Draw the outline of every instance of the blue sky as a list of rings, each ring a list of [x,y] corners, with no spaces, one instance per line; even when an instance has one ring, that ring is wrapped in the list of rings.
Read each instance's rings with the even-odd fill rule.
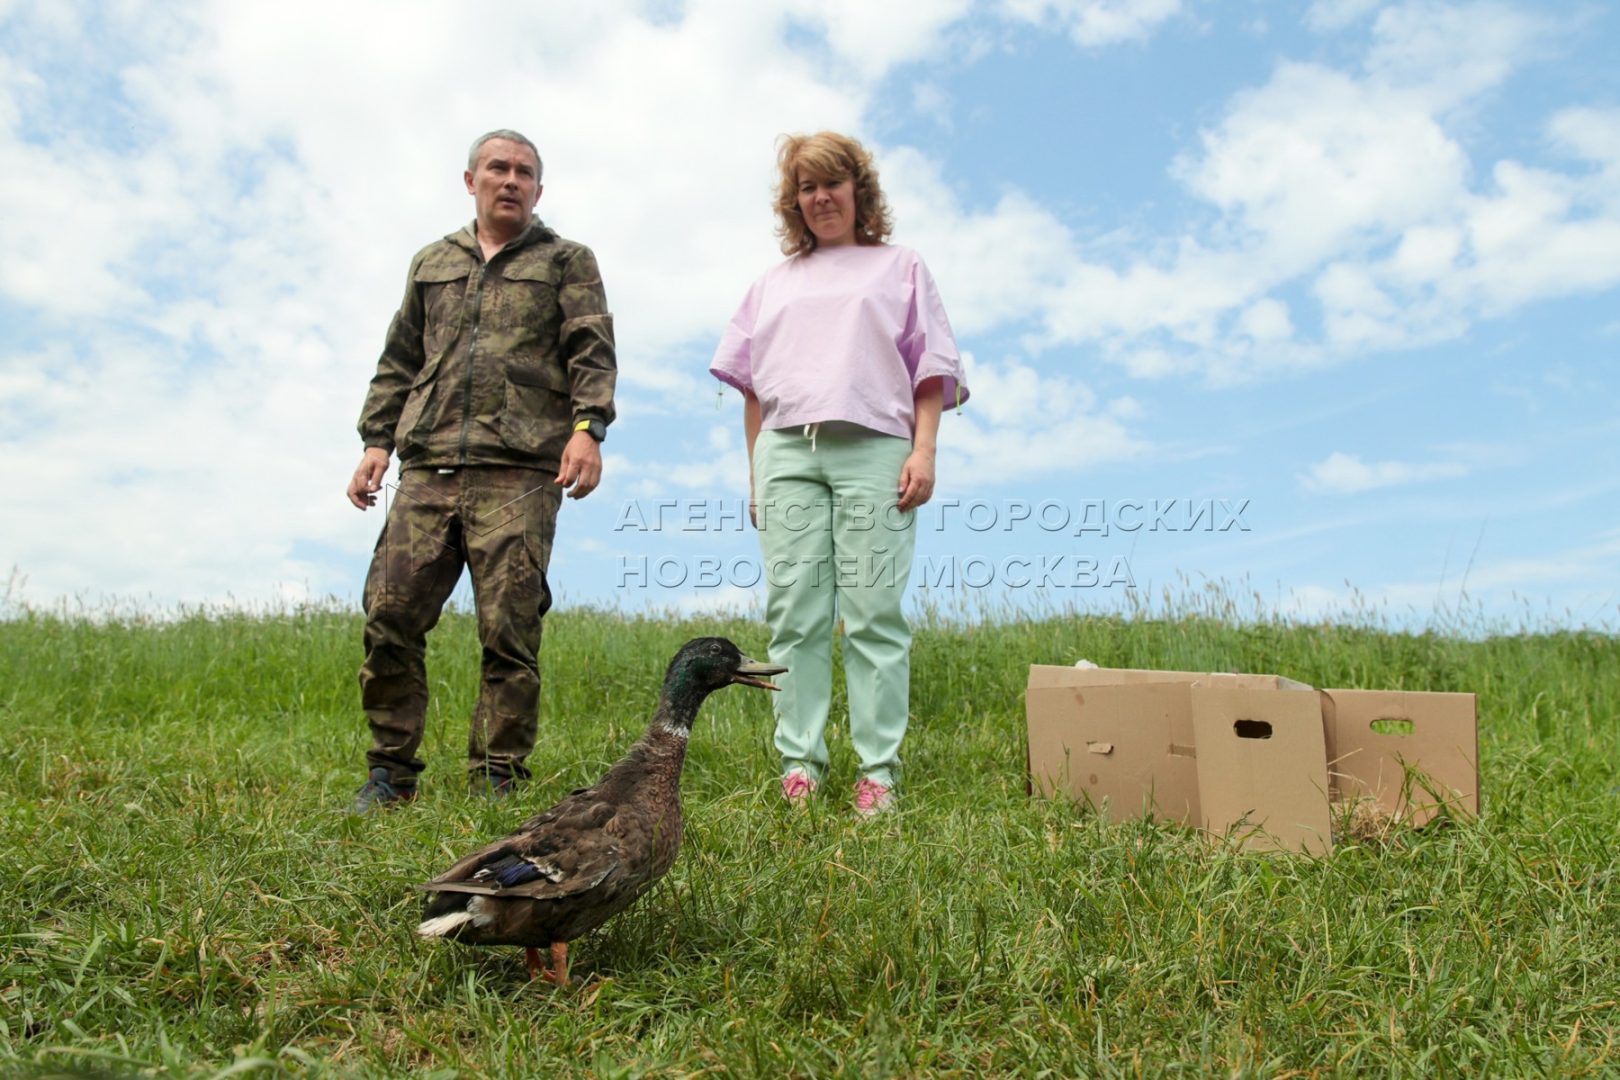
[[[713,343],[749,282],[777,256],[768,212],[774,138],[785,131],[845,129],[873,148],[905,242],[930,263],[968,358],[974,401],[942,423],[938,497],[920,516],[917,602],[1121,609],[1199,593],[1212,581],[1244,603],[1312,619],[1368,610],[1400,626],[1473,623],[1614,626],[1620,618],[1616,349],[1620,349],[1620,15],[1606,5],[1148,0],[939,0],[887,6],[849,0],[565,5],[0,2],[0,236],[0,453],[13,469],[0,505],[0,572],[13,568],[12,599],[97,607],[355,601],[381,515],[355,513],[341,493],[361,449],[352,428],[412,251],[472,216],[459,174],[469,138],[496,125],[526,130],[546,155],[542,217],[598,252],[619,330],[621,418],[609,435],[603,488],[562,515],[552,578],[563,603],[694,610],[758,603],[756,535],[735,525],[745,477],[739,402],[705,374]],[[1043,522],[1112,520],[1110,530],[1042,527]]]

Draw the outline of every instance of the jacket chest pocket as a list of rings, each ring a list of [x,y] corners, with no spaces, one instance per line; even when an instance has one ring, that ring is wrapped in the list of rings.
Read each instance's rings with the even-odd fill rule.
[[[423,343],[429,360],[454,340],[465,318],[465,302],[470,269],[463,261],[429,260],[420,265],[413,276],[421,295],[424,313],[423,326]]]
[[[502,270],[503,282],[495,303],[487,307],[484,316],[493,326],[512,334],[519,342],[545,347],[555,339],[560,319],[558,299],[559,282],[556,268],[548,260],[532,259],[516,259]]]

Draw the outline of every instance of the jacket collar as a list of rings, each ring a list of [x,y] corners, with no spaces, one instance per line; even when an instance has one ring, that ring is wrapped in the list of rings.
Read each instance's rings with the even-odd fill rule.
[[[553,241],[558,238],[557,234],[544,223],[538,216],[534,214],[528,226],[515,242],[510,243],[504,250],[509,252],[518,250],[534,244]],[[476,258],[481,258],[481,251],[476,236],[476,219],[456,232],[448,235],[445,239],[468,252]]]

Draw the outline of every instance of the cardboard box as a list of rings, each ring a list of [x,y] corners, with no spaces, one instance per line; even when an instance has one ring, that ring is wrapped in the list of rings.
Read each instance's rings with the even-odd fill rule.
[[[1446,807],[1468,814],[1478,814],[1477,740],[1474,695],[1314,689],[1281,676],[1063,667],[1032,665],[1027,689],[1028,761],[1032,789],[1049,795],[1061,791],[1103,810],[1116,822],[1149,815],[1174,820],[1234,840],[1246,847],[1323,853],[1331,849],[1335,803],[1368,798],[1393,820],[1421,826]]]

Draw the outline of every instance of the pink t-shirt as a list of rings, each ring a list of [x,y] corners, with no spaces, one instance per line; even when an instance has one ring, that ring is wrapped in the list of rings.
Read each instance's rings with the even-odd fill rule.
[[[899,245],[844,245],[791,257],[756,279],[726,329],[710,367],[711,374],[742,391],[752,391],[761,403],[762,429],[769,430],[830,421],[845,421],[910,440],[913,436],[915,387],[928,377],[943,377],[946,408],[968,400],[959,352],[934,281],[917,253]]]

